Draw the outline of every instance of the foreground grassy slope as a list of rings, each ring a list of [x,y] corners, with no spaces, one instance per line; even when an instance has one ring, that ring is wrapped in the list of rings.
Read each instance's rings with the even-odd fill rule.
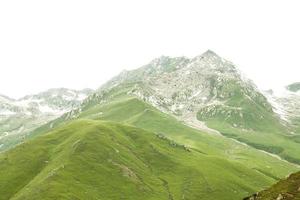
[[[272,183],[273,179],[257,171],[252,171],[238,163],[232,163],[225,160],[196,150],[190,149],[163,136],[130,126],[107,122],[91,120],[79,120],[60,127],[45,135],[26,142],[7,152],[0,154],[0,199],[6,200],[63,199],[128,199],[132,200],[149,199],[229,199],[227,200],[238,199],[247,194]]]
[[[245,200],[273,200],[278,199],[283,200],[281,199],[290,200],[300,200],[300,173],[298,172],[299,173],[292,174],[286,179],[280,181],[271,187],[256,194],[250,197],[245,198]]]

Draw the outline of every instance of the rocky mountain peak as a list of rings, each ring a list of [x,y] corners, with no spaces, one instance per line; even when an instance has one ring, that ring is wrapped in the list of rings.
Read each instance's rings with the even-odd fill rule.
[[[240,75],[238,71],[233,63],[224,59],[211,50],[208,50],[202,54],[193,58],[190,63],[189,67],[206,73],[216,73],[231,74],[236,75],[234,76]]]
[[[95,103],[111,92],[119,89],[118,88],[126,87],[127,94],[136,96],[156,107],[161,111],[173,114],[177,116],[184,116],[188,115],[196,118],[196,113],[203,118],[200,119],[205,120],[217,117],[231,120],[232,124],[239,125],[236,120],[244,122],[249,114],[249,107],[254,110],[264,109],[266,113],[272,114],[272,108],[265,97],[262,95],[253,82],[244,77],[238,70],[233,63],[224,59],[210,49],[202,54],[191,59],[180,57],[175,58],[164,56],[155,59],[148,64],[134,70],[124,72],[114,78],[99,89],[97,95],[98,100],[88,99],[86,104],[89,105],[90,101]],[[262,116],[256,116],[249,116],[254,119],[261,119]],[[240,124],[241,127],[246,128],[246,124]]]
[[[220,59],[220,56],[218,55],[213,51],[209,49],[201,55],[204,57],[219,57]]]

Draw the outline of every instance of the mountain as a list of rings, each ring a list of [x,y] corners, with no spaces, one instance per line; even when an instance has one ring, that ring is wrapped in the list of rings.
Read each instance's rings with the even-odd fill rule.
[[[269,188],[264,190],[244,199],[245,200],[299,200],[300,198],[300,172],[292,174],[285,179],[280,181],[274,185]]]
[[[189,199],[224,200],[241,199],[271,185],[291,173],[299,171],[300,152],[297,132],[292,132],[292,126],[280,118],[273,104],[266,95],[257,88],[254,83],[241,74],[235,65],[210,50],[194,58],[179,57],[175,58],[163,56],[136,70],[124,71],[109,81],[69,111],[29,132],[23,143],[0,154],[0,194],[0,199],[47,199]]]
[[[223,59],[213,52],[209,50],[203,54],[192,59],[181,57],[177,58],[163,57],[154,60],[147,65],[136,70],[123,72],[99,89],[100,93],[103,91],[107,91],[121,84],[133,84],[134,90],[130,92],[135,95],[146,101],[156,105],[161,110],[180,116],[192,113],[203,112],[202,117],[213,118],[217,117],[218,113],[217,109],[220,107],[229,109],[226,113],[231,112],[241,113],[240,106],[245,100],[253,101],[267,111],[271,111],[271,107],[262,94],[258,91],[256,87],[251,81],[244,78],[232,63]],[[245,124],[240,124],[240,126],[252,126]],[[232,115],[227,121],[231,121]],[[244,96],[246,100],[242,99]]]
[[[185,90],[185,87],[194,87],[194,83],[185,83],[190,79],[178,81],[178,86],[172,86],[170,82],[174,79],[173,73],[178,73],[178,78],[184,78],[181,74],[192,60],[196,59],[161,57],[136,70],[123,72],[101,87],[94,93],[84,100],[80,107],[64,114],[59,118],[44,125],[34,131],[31,136],[42,135],[46,132],[54,132],[59,128],[67,125],[75,120],[92,120],[96,122],[107,121],[114,122],[136,127],[170,140],[202,155],[203,160],[199,162],[195,160],[198,164],[198,168],[202,173],[213,191],[207,190],[201,193],[201,197],[194,197],[189,199],[240,199],[251,194],[259,189],[265,188],[288,174],[299,170],[299,166],[283,160],[277,156],[240,142],[207,127],[196,119],[199,108],[191,109],[184,109],[186,105],[208,106],[202,102],[201,94],[189,102],[189,97],[184,96],[180,99],[175,99],[178,103],[182,101],[182,113],[171,110],[174,102],[167,103],[166,97],[170,91],[182,87],[177,90]],[[252,96],[260,99],[262,106],[253,109],[264,109],[281,128],[280,120],[272,110],[272,106],[251,81],[246,81],[237,70],[226,71],[234,66],[225,68],[220,76],[227,72],[230,79],[239,80],[239,84],[248,89],[251,88],[253,92]],[[209,65],[195,67],[197,71],[207,70],[214,75],[216,70],[221,67],[213,68]],[[208,52],[201,56],[207,59],[212,56],[218,60],[222,59],[212,52]],[[168,88],[161,92],[155,88],[156,84],[163,84],[167,84]],[[208,102],[220,101],[221,97],[213,95]],[[193,82],[197,82],[200,77],[205,78],[207,73],[202,72],[202,76],[196,77]],[[203,87],[207,92],[209,98],[210,90]],[[202,79],[198,84],[206,82]],[[174,189],[175,193],[181,189]],[[179,83],[185,85],[179,87]],[[165,76],[169,77],[166,82]],[[223,61],[230,65],[228,61]],[[255,135],[261,133],[257,131]],[[215,169],[216,164],[219,168]],[[141,143],[145,145],[149,143]]]
[[[78,109],[73,110],[62,118],[54,123],[48,124],[49,127],[43,127],[39,130],[46,130],[51,126],[57,122],[77,118],[82,112],[98,105],[106,103],[125,95],[129,96],[133,96],[153,106],[159,110],[176,118],[186,124],[204,131],[219,133],[227,137],[260,150],[277,155],[289,162],[300,164],[300,150],[298,147],[300,139],[300,134],[297,130],[297,127],[290,123],[286,123],[278,111],[278,106],[274,104],[274,100],[268,95],[258,89],[254,83],[243,75],[232,62],[226,60],[209,50],[207,52],[193,58],[179,57],[173,58],[165,56],[152,60],[149,64],[143,66],[137,69],[129,71],[125,70],[102,86],[93,94],[86,99]],[[299,122],[298,117],[300,114],[296,113],[296,119],[293,123],[297,125]],[[300,102],[297,99],[292,102]]]
[[[5,96],[0,96],[0,151],[5,149],[17,143],[21,140],[23,140],[27,133],[44,124],[79,106],[84,99],[90,94],[91,94],[92,90],[86,89],[80,91],[62,88],[52,89],[33,95],[29,95],[22,98],[16,100],[9,98]]]
[[[252,130],[272,130],[275,128],[265,125],[270,121],[274,121],[276,128],[280,129],[282,128],[275,117],[270,104],[251,81],[242,76],[235,66],[230,62],[223,59],[213,52],[209,50],[203,54],[192,59],[183,57],[173,58],[163,56],[136,70],[130,71],[124,71],[118,76],[114,78],[98,90],[98,98],[100,98],[108,92],[121,85],[131,85],[132,89],[128,92],[153,105],[163,111],[171,114],[185,120],[193,120],[197,118],[203,121],[225,120],[229,125],[243,129]],[[193,119],[188,119],[191,115]]]
[[[179,57],[174,58],[163,56],[152,61],[150,63],[135,70],[125,71],[118,75],[98,89],[95,94],[88,97],[84,102],[80,110],[74,111],[69,117],[75,117],[82,111],[98,104],[104,103],[112,99],[125,92],[128,95],[134,96],[150,104],[163,112],[173,116],[185,123],[203,130],[216,131],[225,136],[264,151],[278,155],[282,158],[294,163],[300,164],[299,135],[296,131],[291,131],[292,125],[284,122],[278,114],[277,107],[274,107],[273,101],[257,88],[255,84],[241,73],[233,63],[222,58],[212,51],[208,51],[199,56],[193,58]],[[300,116],[297,112],[296,116]]]

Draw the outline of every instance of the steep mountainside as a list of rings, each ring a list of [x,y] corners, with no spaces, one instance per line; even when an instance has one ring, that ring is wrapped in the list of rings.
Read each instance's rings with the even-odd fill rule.
[[[280,181],[271,187],[269,188],[244,199],[245,200],[299,200],[300,198],[300,173],[298,172],[299,173],[292,174],[287,178],[283,180]]]
[[[210,50],[203,54],[192,59],[162,57],[154,60],[149,64],[136,70],[130,71],[125,71],[104,86],[100,88],[100,92],[109,90],[117,85],[130,83],[134,84],[131,93],[141,98],[162,110],[176,115],[185,119],[185,115],[193,113],[195,118],[198,112],[198,116],[204,120],[211,119],[226,118],[226,122],[238,127],[250,129],[266,129],[267,127],[258,126],[271,118],[272,110],[271,106],[263,95],[257,90],[255,85],[250,81],[242,77],[234,65],[230,62],[223,59]],[[254,113],[253,116],[243,109],[246,106],[260,113]]]
[[[176,58],[162,57],[155,59],[148,64],[135,70],[123,72],[101,87],[97,92],[86,99],[80,109],[71,113],[69,117],[75,116],[83,110],[92,106],[106,102],[111,98],[110,93],[117,96],[126,88],[127,94],[134,96],[156,107],[157,109],[173,116],[187,124],[205,130],[214,129],[226,136],[247,144],[261,150],[276,154],[290,162],[296,163],[300,164],[299,135],[291,131],[292,125],[284,122],[277,113],[272,101],[259,91],[253,82],[243,76],[238,70],[234,64],[222,58],[210,50],[203,54],[194,58],[190,59],[183,57]]]
[[[52,120],[73,109],[79,106],[84,99],[93,91],[87,89],[80,91],[73,90],[62,88],[58,89],[51,89],[47,91],[34,95],[29,95],[17,100],[11,99],[4,96],[0,96],[0,151],[6,149],[11,145],[15,144],[24,138],[27,133],[42,125],[47,122]]]
[[[224,122],[232,127],[247,130],[270,131],[276,130],[281,131],[284,129],[275,115],[270,104],[251,81],[243,77],[234,65],[230,62],[223,59],[210,50],[203,54],[192,59],[162,57],[154,60],[147,65],[136,70],[130,71],[125,71],[100,88],[99,93],[100,98],[108,91],[121,84],[131,84],[132,86],[130,93],[150,103],[163,111],[174,115],[183,120],[193,120],[197,118],[202,121],[219,121]],[[273,126],[268,125],[271,121]]]

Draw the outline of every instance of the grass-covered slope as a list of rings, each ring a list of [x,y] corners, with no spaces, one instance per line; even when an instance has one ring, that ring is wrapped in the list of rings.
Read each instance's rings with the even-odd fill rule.
[[[234,162],[238,162],[244,165],[248,166],[249,170],[257,170],[266,172],[272,177],[276,179],[280,178],[297,169],[293,165],[283,162],[278,159],[256,150],[255,148],[248,147],[221,136],[213,135],[188,127],[182,122],[167,114],[163,113],[152,106],[135,97],[122,94],[122,96],[118,91],[117,96],[114,92],[110,94],[110,100],[106,100],[99,104],[90,104],[77,115],[76,118],[82,118],[98,120],[107,120],[129,124],[159,134],[163,134],[176,141],[183,143],[199,150],[202,152],[224,158]],[[55,127],[66,122],[66,118],[60,118],[42,127],[35,132],[34,135],[38,135],[51,129],[51,127]]]
[[[300,164],[300,150],[299,148],[300,138],[299,134],[289,134],[285,132],[279,133],[275,131],[258,131],[238,129],[227,124],[219,121],[209,121],[207,124],[212,128],[219,130],[224,136],[235,139],[239,141],[247,144],[257,149],[266,151],[275,154],[288,161],[292,163]]]
[[[129,124],[160,134],[165,135],[172,139],[188,146],[206,155],[206,162],[212,162],[207,158],[212,157],[220,159],[220,164],[229,162],[232,164],[240,164],[247,171],[253,171],[258,172],[262,175],[271,178],[273,182],[286,175],[290,172],[296,169],[294,166],[279,160],[278,159],[256,150],[256,149],[239,144],[227,138],[198,131],[187,126],[171,116],[161,112],[148,104],[134,97],[123,97],[103,104],[92,107],[82,112],[78,117],[99,120],[111,120]],[[225,194],[230,191],[224,191]],[[229,183],[232,180],[228,180]]]
[[[256,194],[250,197],[245,198],[245,200],[295,200],[299,200],[300,198],[300,173],[298,172],[299,173],[292,174],[287,178],[283,180],[280,181],[271,187]]]
[[[228,89],[229,85],[222,90],[228,90],[231,95],[224,104],[211,105],[201,108],[197,114],[197,118],[201,121],[205,121],[209,127],[217,130],[227,137],[236,139],[253,147],[262,150],[275,154],[276,154],[290,162],[300,164],[300,156],[299,141],[297,141],[299,135],[295,134],[294,135],[290,134],[289,127],[285,126],[275,114],[264,96],[258,93],[250,98],[250,95],[235,83]]]
[[[96,126],[103,124],[103,120],[116,122],[140,128],[147,131],[138,130],[138,135],[142,137],[146,132],[150,139],[141,140],[139,145],[147,146],[149,143],[153,144],[153,138],[161,138],[157,141],[165,141],[172,146],[169,156],[177,162],[175,165],[183,165],[181,171],[172,168],[168,168],[169,175],[157,178],[161,181],[155,182],[146,182],[147,185],[155,184],[161,186],[164,182],[159,179],[160,178],[168,182],[169,189],[166,186],[161,189],[165,192],[171,190],[171,195],[164,196],[163,193],[156,192],[155,186],[151,186],[152,196],[139,196],[135,199],[215,199],[240,199],[253,193],[269,186],[290,173],[298,170],[295,166],[268,155],[250,147],[240,144],[225,137],[202,132],[187,126],[182,122],[168,114],[162,112],[147,103],[133,96],[127,95],[128,87],[124,87],[110,92],[93,101],[88,101],[81,109],[65,115],[63,117],[51,122],[37,130],[33,135],[40,135],[46,132],[53,132],[45,136],[39,137],[33,141],[56,134],[76,134],[89,130],[89,125],[85,124],[86,122],[94,124]],[[130,152],[134,154],[140,160],[141,152],[135,149],[138,145],[134,144]],[[70,149],[77,140],[73,139],[69,146],[63,146],[67,142],[57,143],[61,148]],[[136,174],[136,163],[126,162],[128,168]],[[106,186],[106,190],[115,190],[119,187],[111,184]],[[133,200],[140,190],[125,189],[133,193]],[[177,151],[173,151],[173,145],[177,146],[183,152],[182,156]],[[187,186],[183,181],[190,179],[185,176],[195,177]],[[197,191],[197,195],[192,192],[181,192],[186,190],[185,188]],[[95,152],[102,152],[101,145],[97,145]],[[158,167],[162,166],[166,163],[160,163],[157,167],[157,171],[165,171]],[[86,183],[78,182],[76,187],[83,187]],[[73,119],[80,119],[85,121],[69,123],[74,120]],[[143,172],[140,176],[144,180],[147,173]],[[99,172],[93,170],[86,173],[94,174]],[[68,172],[69,177],[70,176],[79,172]],[[138,165],[140,170],[146,170],[149,168],[142,168]],[[35,186],[36,190],[40,190],[40,186]],[[62,191],[57,191],[58,194],[62,194]],[[121,151],[117,148],[119,156]],[[64,183],[61,188],[65,188],[63,185],[69,185]],[[73,188],[75,186],[72,185],[67,187]],[[8,154],[16,150],[6,152]],[[80,196],[79,199],[87,199]],[[149,176],[156,177],[151,173]],[[65,157],[61,160],[68,160]],[[62,129],[66,133],[60,132]],[[170,158],[165,158],[169,162]],[[189,175],[184,174],[192,172]],[[198,185],[197,181],[201,181]]]
[[[71,199],[94,199],[111,200],[128,199],[132,200],[149,199],[196,199],[226,199],[231,200],[240,198],[245,194],[252,192],[271,183],[273,179],[257,171],[251,171],[242,165],[221,159],[196,150],[190,149],[163,136],[130,126],[107,122],[91,120],[77,120],[54,130],[47,134],[24,143],[9,151],[0,154],[0,200]]]

